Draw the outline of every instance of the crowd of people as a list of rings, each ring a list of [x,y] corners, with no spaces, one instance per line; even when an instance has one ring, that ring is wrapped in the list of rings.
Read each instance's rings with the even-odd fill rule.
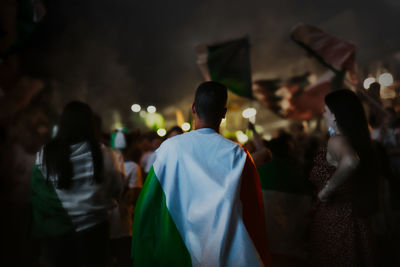
[[[37,153],[31,184],[31,237],[40,239],[40,261],[43,266],[304,266],[395,266],[400,264],[396,251],[400,237],[400,120],[393,107],[384,107],[377,97],[371,106],[349,89],[336,90],[325,97],[325,110],[323,114],[327,130],[308,133],[301,127],[294,131],[281,130],[269,141],[265,141],[250,122],[249,128],[253,133],[253,139],[243,146],[219,135],[219,126],[226,113],[227,93],[225,86],[215,82],[204,82],[197,89],[192,108],[195,120],[195,130],[185,133],[177,126],[170,129],[164,139],[153,132],[142,134],[118,130],[109,135],[102,133],[101,118],[94,114],[87,104],[76,101],[69,103],[63,110],[56,136]]]

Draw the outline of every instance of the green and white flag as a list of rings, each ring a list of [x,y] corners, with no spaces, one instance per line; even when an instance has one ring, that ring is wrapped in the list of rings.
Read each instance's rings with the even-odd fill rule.
[[[32,237],[37,238],[44,238],[62,236],[69,233],[73,233],[74,229],[72,221],[67,212],[62,205],[52,184],[46,182],[46,180],[38,164],[35,164],[32,172],[30,196],[31,206],[31,217],[30,232]]]
[[[215,44],[207,45],[199,45],[195,48],[198,56],[198,60],[197,62],[206,81],[214,81],[225,85],[232,92],[242,97],[253,98],[252,93],[251,64],[250,66],[250,47],[248,37],[237,39]]]
[[[136,206],[133,226],[132,251],[134,266],[258,266],[269,265],[269,254],[266,243],[265,222],[260,187],[256,170],[250,156],[237,144],[226,139],[211,129],[198,129],[166,140],[156,152],[157,158],[147,178]]]

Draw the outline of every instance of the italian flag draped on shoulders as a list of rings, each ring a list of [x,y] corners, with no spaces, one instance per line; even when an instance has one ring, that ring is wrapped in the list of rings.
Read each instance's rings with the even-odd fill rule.
[[[204,128],[176,136],[165,141],[156,152],[157,158],[147,178],[136,206],[133,226],[132,251],[134,266],[271,266],[266,239],[265,221],[261,191],[257,172],[250,156],[237,144],[223,137],[210,128]]]

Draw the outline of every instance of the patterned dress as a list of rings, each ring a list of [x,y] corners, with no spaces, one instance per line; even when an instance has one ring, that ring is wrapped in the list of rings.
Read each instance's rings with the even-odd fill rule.
[[[334,196],[328,202],[323,203],[316,198],[317,194],[331,177],[335,171],[336,167],[329,165],[326,159],[326,148],[320,150],[314,160],[314,165],[311,172],[310,180],[314,187],[314,192],[315,200],[313,206],[312,219],[310,229],[310,256],[311,266],[374,266],[376,254],[374,248],[373,236],[371,226],[369,220],[365,218],[360,218],[356,216],[351,198],[352,188],[351,184],[347,182],[337,189]]]

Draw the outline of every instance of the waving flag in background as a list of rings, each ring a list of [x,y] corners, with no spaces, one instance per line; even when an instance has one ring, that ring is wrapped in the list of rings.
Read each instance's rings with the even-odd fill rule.
[[[331,91],[342,87],[346,73],[351,77],[355,77],[355,66],[354,61],[356,48],[354,44],[337,38],[323,31],[316,27],[308,25],[298,25],[292,31],[291,38],[324,66],[328,69],[324,74],[317,78],[314,77],[308,72],[302,75],[296,76],[284,81],[278,79],[272,80],[262,80],[256,81],[253,85],[253,95],[266,106],[284,118],[293,119],[308,119],[316,116],[322,113],[325,95]],[[354,85],[357,79],[352,79],[350,82]]]
[[[284,81],[278,79],[272,80],[259,80],[253,83],[253,93],[256,99],[263,103],[266,107],[270,109],[280,116],[287,118],[291,118],[296,119],[302,115],[301,113],[307,112],[307,117],[309,107],[305,107],[301,110],[298,109],[301,107],[294,106],[292,102],[299,97],[301,97],[306,89],[310,84],[309,79],[310,73],[306,73],[298,76],[296,76]]]
[[[250,49],[248,37],[232,40],[215,44],[207,45],[203,44],[196,47],[196,51],[198,56],[198,60],[197,62],[206,81],[215,81],[224,84],[229,90],[238,95],[243,97],[252,98],[252,85],[250,59]]]
[[[356,47],[353,43],[340,39],[313,26],[304,24],[296,26],[292,31],[291,36],[292,40],[306,50],[309,54],[317,59],[322,65],[326,67],[335,74],[331,80],[331,90],[342,88],[344,83],[351,88],[357,84],[357,77],[355,59],[355,55]],[[327,72],[323,76],[327,77]],[[327,81],[323,80],[324,84]]]
[[[291,35],[292,40],[302,47],[313,56],[322,64],[336,73],[348,70],[352,70],[354,67],[355,54],[356,48],[354,44],[337,38],[331,34],[327,33],[316,27],[309,25],[302,24],[297,26],[292,30]]]
[[[324,74],[317,78],[308,72],[286,80],[278,79],[255,81],[252,85],[250,62],[250,53],[249,42],[247,37],[210,45],[200,45],[196,47],[198,58],[198,64],[205,79],[220,82],[237,95],[250,98],[255,98],[262,102],[265,106],[284,118],[291,119],[309,119],[322,113],[325,94],[342,87],[347,73],[348,87],[353,87],[357,82],[356,76],[355,55],[356,48],[354,44],[336,37],[314,26],[301,24],[295,27],[291,33],[292,40],[306,50],[309,54],[317,59],[327,70]]]

